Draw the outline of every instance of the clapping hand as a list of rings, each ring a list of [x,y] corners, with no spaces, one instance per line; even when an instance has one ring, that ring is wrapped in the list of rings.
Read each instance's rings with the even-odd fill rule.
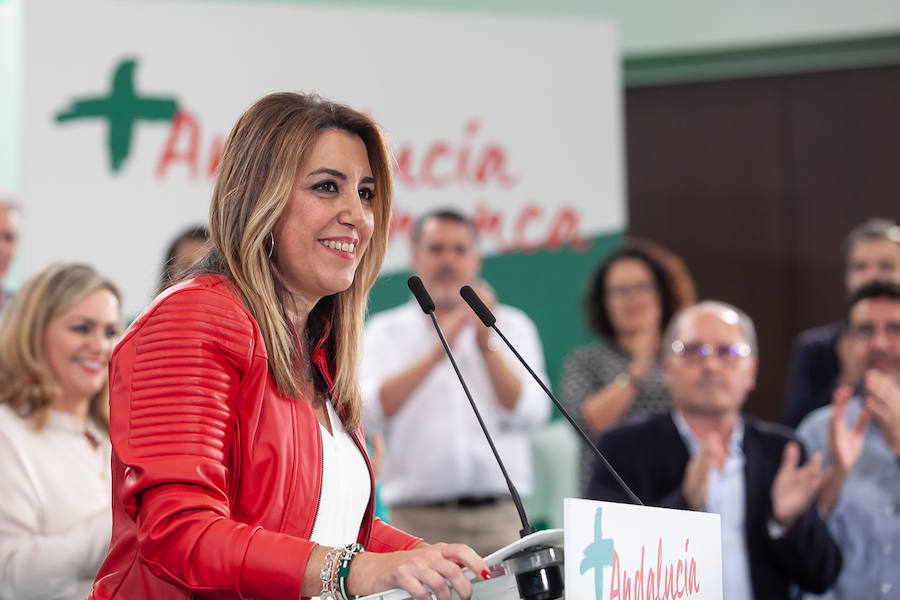
[[[712,468],[721,469],[728,454],[726,447],[721,437],[716,433],[712,433],[703,439],[699,450],[690,460],[687,465],[682,486],[682,492],[689,508],[693,510],[701,510],[705,508],[709,486],[709,473]]]
[[[864,379],[866,391],[865,405],[878,425],[886,444],[893,450],[895,456],[900,457],[900,384],[893,375],[887,374],[874,369],[866,372]]]
[[[790,529],[805,510],[810,506],[817,494],[822,484],[823,478],[821,453],[816,453],[804,466],[799,466],[801,452],[799,445],[792,441],[786,445],[782,456],[782,460],[773,482],[771,490],[771,497],[773,517],[777,523],[786,529]]]
[[[830,468],[836,470],[836,474],[842,479],[852,470],[861,455],[864,445],[864,432],[871,416],[871,412],[868,406],[864,407],[853,427],[848,426],[846,415],[848,403],[853,393],[849,386],[838,386],[833,395],[831,418],[829,426],[829,436],[828,440],[831,462]]]

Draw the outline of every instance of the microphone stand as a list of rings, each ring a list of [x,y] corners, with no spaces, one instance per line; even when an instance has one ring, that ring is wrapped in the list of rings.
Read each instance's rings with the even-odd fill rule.
[[[554,600],[562,597],[564,586],[561,568],[561,552],[544,545],[537,544],[529,546],[507,557],[504,562],[510,561],[518,564],[521,570],[514,573],[520,597],[524,600]],[[529,522],[519,494],[508,473],[460,371],[447,341],[434,314],[435,305],[419,277],[413,276],[408,279],[407,284],[423,311],[430,316],[431,320],[477,419],[501,470],[520,518],[522,527],[519,533],[522,539],[537,531]]]
[[[495,315],[490,311],[477,294],[474,289],[467,285],[460,289],[460,295],[473,310],[485,326],[493,329],[540,386],[571,425],[580,435],[585,444],[589,447],[621,488],[633,503],[640,506],[644,505],[628,486],[612,466],[583,429],[575,421],[554,395],[527,363],[502,332],[497,328]]]

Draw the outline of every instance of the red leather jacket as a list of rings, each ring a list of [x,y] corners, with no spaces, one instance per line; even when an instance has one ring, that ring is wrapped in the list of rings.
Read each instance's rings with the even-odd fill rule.
[[[321,432],[310,402],[293,400],[279,393],[268,373],[266,349],[256,322],[244,307],[227,277],[206,274],[178,285],[154,301],[131,326],[115,350],[110,365],[111,437],[113,445],[113,530],[109,553],[97,576],[90,599],[262,598],[298,600],[309,555],[316,544],[308,540],[317,513],[322,476]],[[379,552],[409,549],[420,541],[373,518],[374,484],[357,540],[369,550]],[[312,359],[330,384],[322,339]],[[353,435],[368,463],[361,430]]]

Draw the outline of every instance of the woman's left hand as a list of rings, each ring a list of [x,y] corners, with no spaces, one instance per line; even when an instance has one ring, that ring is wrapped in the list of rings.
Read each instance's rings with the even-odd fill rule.
[[[479,574],[482,579],[488,574],[487,565],[477,553],[466,545],[441,543],[432,545],[421,543],[411,550],[388,553],[367,552],[358,555],[353,559],[347,584],[349,593],[364,595],[401,587],[416,600],[430,600],[429,590],[440,600],[451,600],[451,587],[462,598],[469,598],[472,593],[471,583],[463,572],[463,567]]]

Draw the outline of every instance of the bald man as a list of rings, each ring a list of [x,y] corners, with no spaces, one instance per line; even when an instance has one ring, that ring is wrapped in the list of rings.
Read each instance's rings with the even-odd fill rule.
[[[672,321],[663,340],[663,368],[672,397],[673,411],[617,427],[601,437],[598,445],[634,492],[648,505],[717,513],[721,515],[724,597],[730,600],[759,598],[788,600],[791,584],[816,594],[825,591],[836,581],[842,565],[841,553],[813,504],[822,482],[821,454],[802,464],[803,450],[786,428],[742,416],[741,409],[756,381],[757,365],[756,333],[751,319],[739,309],[721,302],[707,301],[680,312]],[[599,500],[628,501],[602,466],[594,471],[588,497]]]

